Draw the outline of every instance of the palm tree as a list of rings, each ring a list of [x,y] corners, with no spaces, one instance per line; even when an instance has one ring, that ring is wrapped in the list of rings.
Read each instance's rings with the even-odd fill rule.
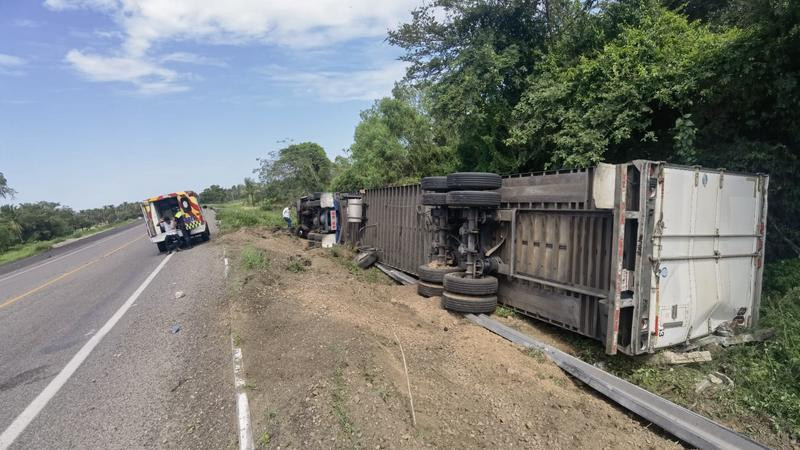
[[[0,197],[4,198],[4,199],[9,197],[13,199],[16,191],[11,188],[7,185],[7,181],[2,172],[0,172]]]
[[[246,196],[247,201],[251,206],[254,205],[255,197],[258,187],[256,182],[247,176],[244,180],[244,189]]]

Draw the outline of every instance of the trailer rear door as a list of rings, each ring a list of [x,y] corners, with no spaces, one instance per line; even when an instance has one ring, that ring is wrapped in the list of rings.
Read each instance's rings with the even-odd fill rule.
[[[656,317],[651,318],[658,327],[656,344],[657,348],[676,344],[712,333],[721,324],[732,321],[748,326],[752,325],[752,315],[758,304],[760,286],[763,210],[767,177],[729,173],[682,167],[666,166],[660,179],[656,202],[656,214],[653,255],[655,261],[652,285],[656,301],[652,311]]]

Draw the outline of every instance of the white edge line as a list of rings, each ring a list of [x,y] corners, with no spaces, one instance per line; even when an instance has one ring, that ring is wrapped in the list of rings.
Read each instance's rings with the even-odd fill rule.
[[[82,247],[76,250],[46,261],[40,264],[24,269],[20,269],[16,272],[13,272],[9,275],[3,278],[0,278],[0,283],[4,282],[15,277],[31,271],[45,266],[49,264],[63,259],[98,245],[117,236],[117,234],[123,233],[128,230],[123,230],[118,233],[114,233],[110,236],[108,236],[88,245]]]
[[[231,343],[233,351],[234,377],[234,382],[236,390],[239,443],[240,450],[254,450],[254,445],[247,394],[245,390],[245,382],[243,372],[243,360],[241,348],[235,346],[233,336],[231,336]]]
[[[229,269],[229,261],[227,257],[225,257],[224,260],[224,276],[227,280],[228,277]]]
[[[48,403],[52,399],[86,359],[103,338],[117,323],[167,263],[173,254],[169,254],[162,261],[126,301],[103,326],[73,357],[48,385],[44,389],[16,418],[0,436],[0,449],[5,450],[12,444]]]

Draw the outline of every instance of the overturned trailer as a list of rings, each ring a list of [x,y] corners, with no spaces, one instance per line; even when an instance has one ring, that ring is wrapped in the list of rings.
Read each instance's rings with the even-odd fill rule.
[[[768,176],[647,161],[612,165],[602,164],[592,168],[503,177],[499,205],[489,222],[485,249],[499,283],[497,295],[500,302],[516,311],[602,341],[607,353],[643,354],[708,335],[720,328],[754,327],[758,322],[766,219]],[[419,185],[366,190],[363,196],[363,222],[347,229],[348,239],[378,249],[384,264],[412,273],[432,258],[431,207],[421,206]]]

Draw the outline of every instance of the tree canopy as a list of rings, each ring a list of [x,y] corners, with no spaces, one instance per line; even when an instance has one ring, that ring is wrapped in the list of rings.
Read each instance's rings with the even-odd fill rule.
[[[258,159],[259,167],[254,170],[264,187],[267,201],[274,203],[285,203],[291,201],[309,192],[325,190],[330,182],[332,165],[323,148],[317,144],[310,141],[297,144],[293,144],[271,153],[268,158]]]
[[[1,171],[0,173],[0,197],[4,198],[13,197],[16,193],[9,185],[8,187],[7,181],[5,177]]]
[[[107,205],[103,207],[75,211],[58,203],[42,201],[34,203],[24,203],[17,205],[6,205],[0,206],[0,253],[17,245],[37,241],[43,241],[66,237],[78,230],[89,228],[95,226],[109,224],[141,216],[141,210],[138,203],[125,202],[119,205]]]
[[[361,113],[361,121],[355,129],[353,145],[349,149],[350,158],[337,160],[338,173],[332,184],[332,189],[336,191],[352,191],[356,189],[416,182],[423,176],[447,173],[455,168],[457,160],[452,147],[447,145],[441,137],[436,135],[431,119],[412,103],[410,99],[396,92],[395,97],[377,100],[371,108]]]

